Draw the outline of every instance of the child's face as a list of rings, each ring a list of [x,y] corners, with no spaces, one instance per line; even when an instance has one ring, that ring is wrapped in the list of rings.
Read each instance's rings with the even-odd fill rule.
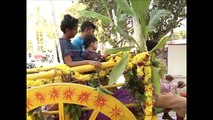
[[[98,47],[98,42],[92,42],[91,45],[94,51],[96,51]]]

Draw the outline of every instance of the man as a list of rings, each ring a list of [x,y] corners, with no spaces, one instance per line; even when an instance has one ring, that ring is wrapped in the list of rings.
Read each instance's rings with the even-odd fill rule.
[[[76,37],[72,42],[72,43],[75,47],[76,49],[76,53],[80,54],[77,56],[79,56],[79,60],[83,60],[83,57],[82,59],[81,55],[84,50],[84,40],[87,36],[92,35],[94,35],[94,31],[96,28],[96,27],[92,22],[86,21],[82,23],[81,28],[81,35]]]

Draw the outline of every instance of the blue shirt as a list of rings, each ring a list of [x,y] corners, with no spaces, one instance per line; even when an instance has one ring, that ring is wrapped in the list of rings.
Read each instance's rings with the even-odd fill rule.
[[[79,56],[81,56],[81,55],[84,50],[84,43],[83,39],[79,36],[77,36],[72,42],[72,43],[79,52]]]
[[[79,53],[80,54],[79,52],[71,42],[71,40],[68,40],[64,38],[60,38],[59,40],[61,48],[62,55],[62,59],[63,58],[68,55],[70,55],[73,61],[77,61],[84,60],[82,59],[84,58],[80,57]]]

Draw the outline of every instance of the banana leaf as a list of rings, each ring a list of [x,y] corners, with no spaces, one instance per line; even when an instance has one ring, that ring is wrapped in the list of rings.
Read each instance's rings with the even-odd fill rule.
[[[131,47],[127,47],[115,48],[108,49],[104,52],[107,54],[114,54],[120,51],[129,51],[133,48],[135,47],[133,46],[129,46]]]
[[[156,94],[159,95],[161,90],[160,80],[160,76],[157,71],[155,67],[151,67],[152,69],[152,82],[155,89]]]
[[[133,11],[132,7],[129,6],[127,0],[116,0],[117,5],[126,13],[129,15],[134,16],[135,16],[135,12]]]
[[[162,37],[158,43],[150,52],[152,52],[159,49],[162,49],[165,45],[169,39],[169,36],[166,36]]]
[[[78,11],[78,12],[80,16],[91,17],[97,19],[99,19],[106,23],[112,23],[113,25],[113,23],[110,18],[107,17],[98,13],[91,11],[84,10],[82,11]]]
[[[126,53],[125,52],[121,59],[119,63],[114,67],[113,68],[109,75],[109,80],[108,85],[111,85],[117,82],[118,78],[122,75],[125,69],[126,65],[128,61],[128,54]]]
[[[163,17],[168,16],[170,12],[167,10],[153,10],[151,14],[149,23],[147,27],[147,31],[150,32],[154,31],[156,28],[156,26],[155,26],[161,17]]]

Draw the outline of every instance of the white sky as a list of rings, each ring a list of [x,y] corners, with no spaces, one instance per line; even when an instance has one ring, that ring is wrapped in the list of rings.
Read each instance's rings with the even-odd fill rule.
[[[49,0],[40,1],[38,0],[27,0],[27,15],[34,14],[35,14],[36,6],[39,5],[40,5],[40,12],[41,16],[45,16],[47,19],[48,20],[53,20],[52,13],[51,1]],[[56,23],[60,23],[61,16],[65,10],[66,9],[72,5],[72,1],[74,0],[51,0],[53,1],[53,5],[55,12],[56,19]]]

